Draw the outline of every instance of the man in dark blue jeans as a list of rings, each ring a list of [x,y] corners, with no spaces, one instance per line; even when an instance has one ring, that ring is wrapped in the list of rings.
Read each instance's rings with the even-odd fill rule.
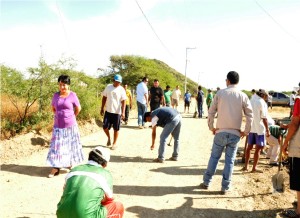
[[[198,113],[198,118],[202,118],[203,111],[203,107],[204,93],[202,90],[202,87],[200,86],[198,86],[198,92],[197,97],[196,101],[197,99]]]
[[[179,138],[181,126],[181,116],[178,112],[178,111],[172,108],[168,107],[162,107],[150,112],[146,112],[144,116],[144,121],[147,122],[151,122],[152,124],[152,141],[151,150],[155,149],[154,148],[156,136],[156,127],[158,126],[163,127],[163,130],[160,136],[160,144],[158,152],[158,158],[157,158],[152,161],[162,163],[164,162],[164,152],[167,139],[170,134],[171,134],[174,139],[174,149],[172,155],[172,157],[168,160],[176,161],[178,160],[179,142]]]

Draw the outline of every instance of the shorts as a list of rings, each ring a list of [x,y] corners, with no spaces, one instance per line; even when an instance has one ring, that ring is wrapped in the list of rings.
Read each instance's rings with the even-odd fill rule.
[[[103,129],[107,129],[108,127],[109,131],[112,125],[115,131],[119,131],[120,127],[121,115],[119,114],[110,113],[106,111],[104,115],[103,128]]]
[[[189,101],[185,101],[185,105],[183,106],[188,107],[190,106],[190,102]]]
[[[172,99],[172,106],[178,106],[178,100],[176,99]]]
[[[300,158],[294,157],[289,157],[289,164],[290,184],[290,188],[291,190],[300,191]]]
[[[261,147],[265,146],[265,135],[259,135],[256,133],[252,133],[250,132],[248,136],[248,144],[250,145],[252,145],[263,146]]]

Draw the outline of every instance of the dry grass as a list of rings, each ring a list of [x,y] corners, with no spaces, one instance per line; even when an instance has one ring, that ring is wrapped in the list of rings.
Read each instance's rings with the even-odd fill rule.
[[[283,118],[283,120],[288,119],[290,112],[290,108],[288,107],[275,106],[275,107],[273,106],[271,110],[270,107],[268,111],[269,113],[273,119],[278,119],[282,120]]]
[[[3,94],[1,96],[1,121],[6,120],[8,120],[12,122],[19,122],[19,117],[18,112],[15,106],[12,104],[7,95]],[[26,104],[25,100],[20,99],[19,101],[18,99],[18,107],[21,112],[23,111],[23,108],[25,108]],[[30,107],[28,115],[29,115],[38,111],[38,104],[36,103]]]

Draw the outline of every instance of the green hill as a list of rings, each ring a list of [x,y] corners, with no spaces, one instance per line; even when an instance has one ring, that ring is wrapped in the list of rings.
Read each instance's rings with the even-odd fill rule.
[[[156,59],[148,59],[143,57],[137,56],[133,56],[126,55],[122,56],[110,56],[111,66],[111,70],[103,75],[100,81],[105,84],[110,83],[113,75],[117,73],[123,77],[123,83],[127,83],[131,89],[135,89],[136,85],[140,82],[143,77],[146,76],[149,78],[149,86],[151,86],[154,79],[158,79],[161,86],[164,90],[168,84],[171,88],[171,90],[175,88],[176,85],[179,85],[183,94],[184,91],[185,76],[180,73],[161,61]],[[187,78],[187,89],[193,94],[197,94],[197,83]]]

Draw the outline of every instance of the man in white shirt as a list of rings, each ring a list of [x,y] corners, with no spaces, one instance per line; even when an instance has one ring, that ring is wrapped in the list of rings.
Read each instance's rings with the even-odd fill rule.
[[[294,90],[290,96],[290,102],[289,100],[290,109],[290,114],[289,119],[290,119],[293,113],[295,98],[296,94],[295,96],[296,92]]]
[[[123,87],[121,86],[122,78],[119,74],[115,74],[113,84],[109,84],[105,89],[102,94],[103,95],[102,100],[101,112],[100,113],[102,117],[104,114],[103,126],[104,131],[108,138],[107,145],[108,147],[110,145],[112,150],[116,149],[117,145],[116,144],[119,133],[121,118],[124,119],[125,117],[126,98],[126,93]],[[110,135],[109,131],[111,127],[112,126],[113,126],[114,132],[113,144],[111,145]],[[105,104],[106,106],[105,115],[104,113],[104,108]]]
[[[266,101],[268,98],[268,94],[265,90],[261,89],[251,99],[251,104],[253,109],[253,113],[254,117],[250,132],[248,138],[248,144],[245,156],[245,165],[243,169],[241,170],[247,171],[250,157],[250,153],[253,148],[254,144],[255,146],[255,150],[253,164],[251,173],[252,172],[257,172],[262,173],[262,171],[257,169],[256,168],[260,155],[261,151],[264,147],[266,144],[266,138],[264,137],[269,137],[270,135],[270,131],[269,131],[267,118],[268,114],[268,110]]]
[[[172,99],[172,107],[176,109],[177,111],[177,107],[178,107],[181,94],[181,92],[178,85],[177,85],[175,90],[173,92],[171,97]]]
[[[136,90],[137,96],[137,100],[138,118],[138,125],[140,129],[143,129],[145,125],[143,118],[145,113],[147,112],[148,102],[148,90],[147,86],[148,82],[148,78],[146,77],[144,77],[141,82],[137,85]]]

